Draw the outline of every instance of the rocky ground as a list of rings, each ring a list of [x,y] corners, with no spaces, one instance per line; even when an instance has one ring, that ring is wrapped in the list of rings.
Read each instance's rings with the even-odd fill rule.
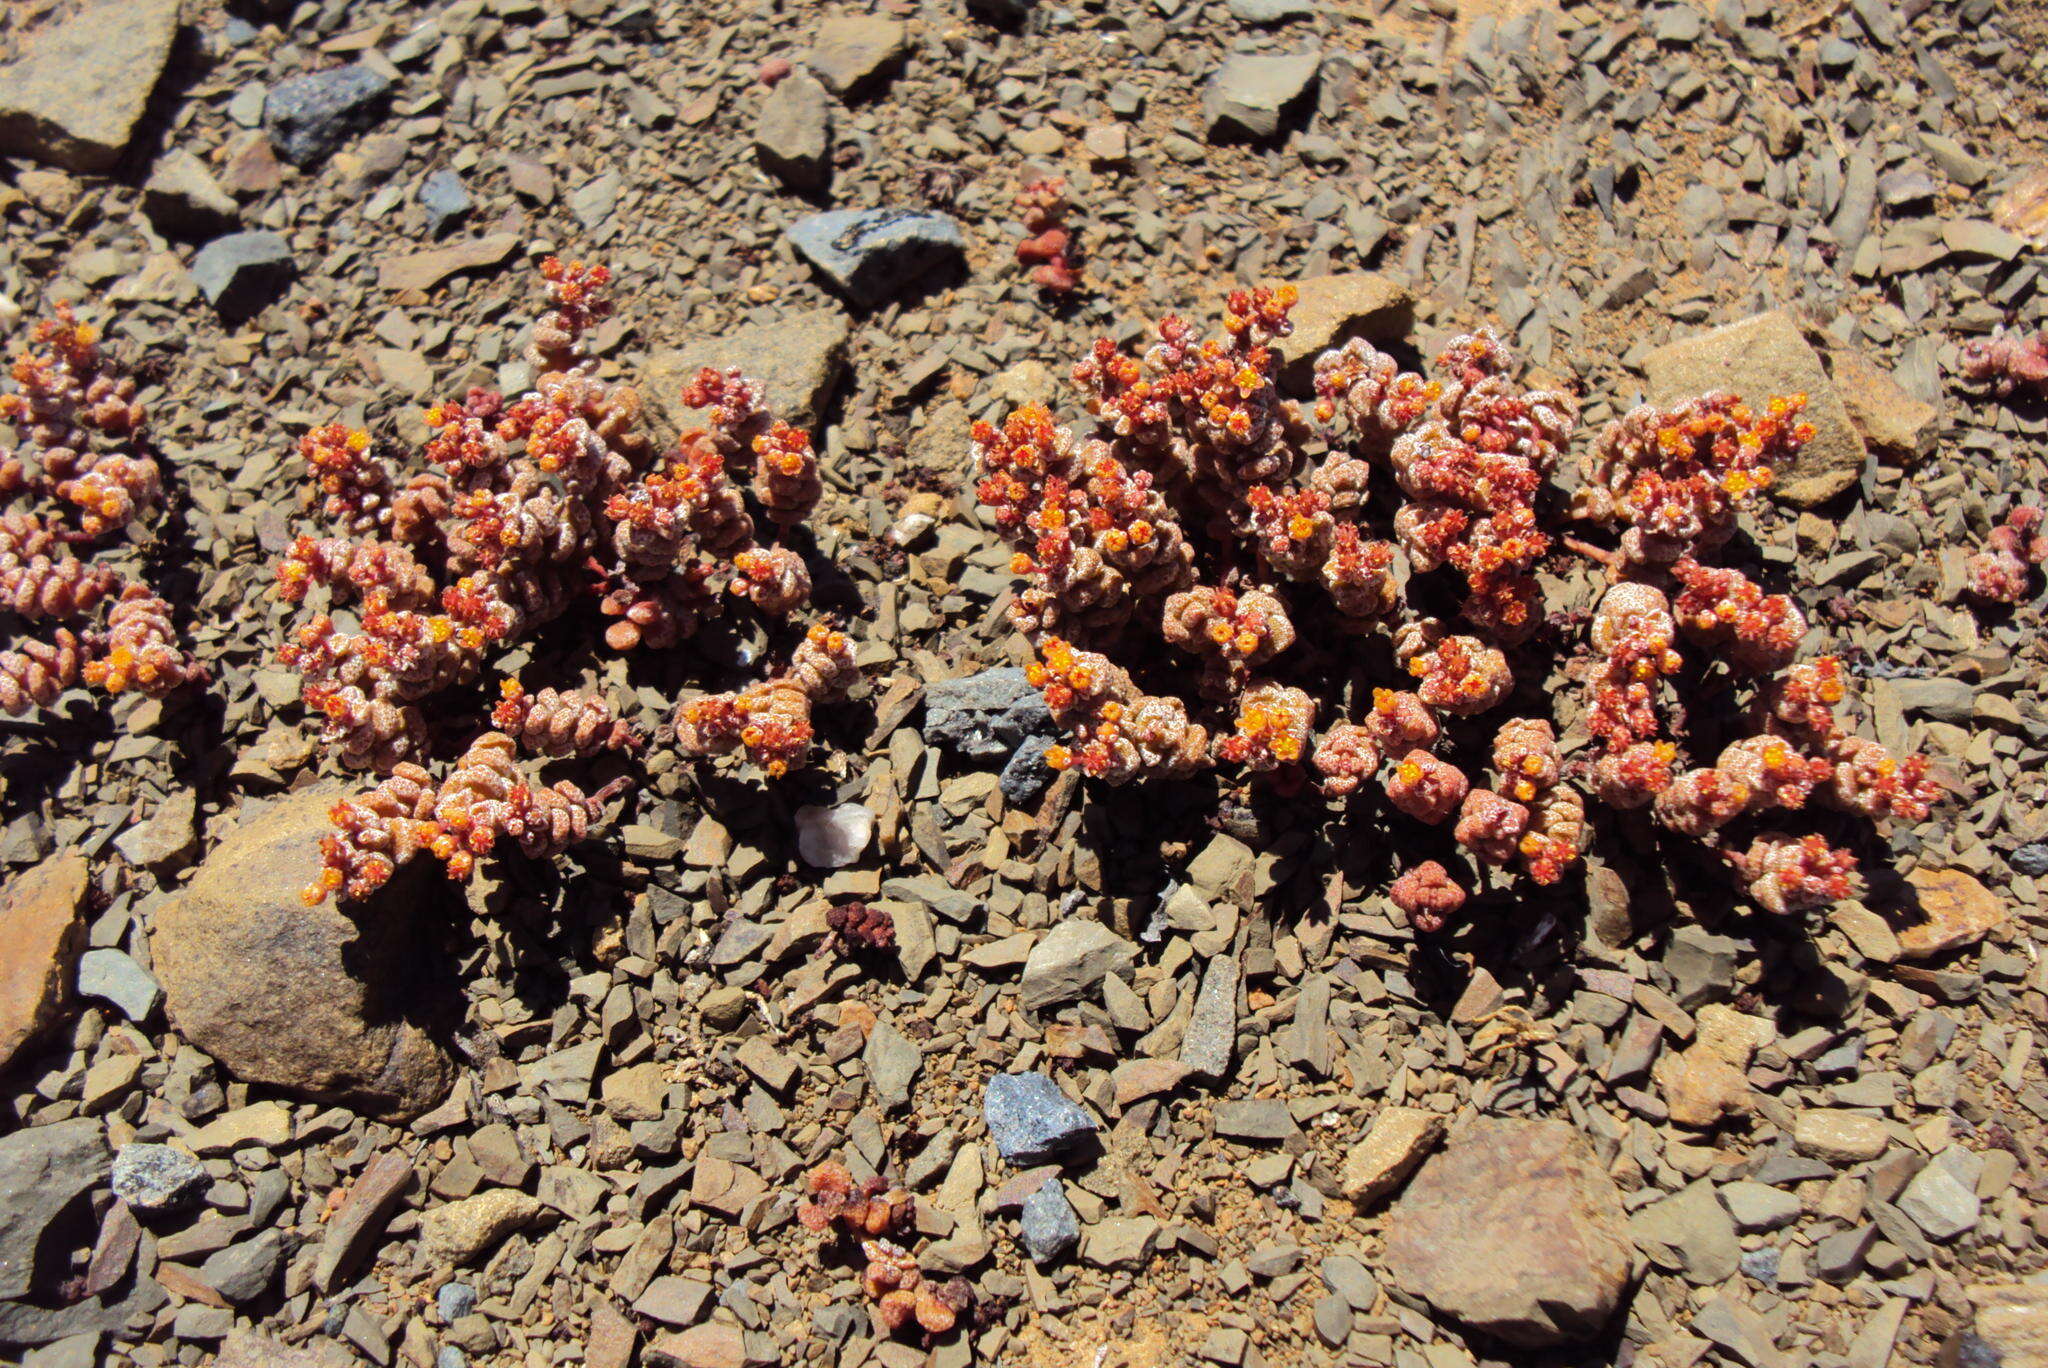
[[[213,0],[21,0],[0,16],[0,322],[71,301],[138,364],[175,501],[138,547],[214,674],[203,691],[112,707],[82,691],[6,726],[0,906],[0,1360],[56,1365],[1042,1365],[1891,1364],[2048,1362],[2048,1117],[2042,600],[1988,615],[1961,601],[1962,561],[2015,499],[2041,489],[2048,410],[1957,386],[1957,349],[1971,336],[2047,322],[2025,180],[2048,144],[2040,11],[1990,0],[1644,6],[1504,0],[933,0],[876,5],[516,0],[227,6]],[[1820,437],[1748,534],[1858,676],[1865,730],[1938,756],[1956,800],[1890,840],[1891,875],[1809,928],[1752,914],[1708,863],[1649,859],[1648,826],[1608,823],[1581,879],[1421,944],[1384,897],[1384,838],[1310,803],[1193,784],[1149,795],[1043,784],[1047,719],[1011,673],[1008,555],[972,504],[966,425],[1033,397],[1074,407],[1056,379],[1095,335],[1133,342],[1166,310],[1211,323],[1234,286],[1304,280],[1292,359],[1358,331],[1425,353],[1454,330],[1494,326],[1598,425],[1636,401],[1718,385],[1807,390]],[[267,586],[309,503],[296,437],[334,418],[416,444],[422,403],[474,384],[521,389],[537,259],[554,251],[610,264],[623,308],[595,339],[607,376],[638,380],[672,428],[680,376],[707,361],[755,370],[825,453],[819,555],[845,572],[824,596],[858,615],[870,685],[826,722],[832,762],[773,790],[652,755],[613,835],[551,868],[507,859],[465,890],[404,880],[371,909],[301,908],[311,842],[339,782],[274,655],[293,617]],[[854,1253],[795,1220],[804,1173],[826,1158],[914,1190],[919,1265],[973,1284],[976,1310],[931,1345],[873,1322]],[[637,700],[644,718],[731,675],[745,643],[717,638],[631,669],[577,641],[522,647],[510,663]],[[1017,189],[1040,171],[1066,176],[1084,288],[1049,299],[1015,260]],[[821,871],[799,856],[797,807],[860,806],[873,833],[856,862]],[[827,931],[825,909],[854,897],[894,912],[894,947],[858,951]],[[1558,608],[1585,607],[1584,575],[1546,583]]]

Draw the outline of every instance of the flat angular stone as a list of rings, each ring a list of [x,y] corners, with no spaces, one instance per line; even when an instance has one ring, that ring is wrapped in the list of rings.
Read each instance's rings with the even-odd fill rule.
[[[1629,1280],[1634,1251],[1618,1190],[1580,1135],[1566,1122],[1481,1117],[1464,1126],[1423,1166],[1388,1214],[1385,1262],[1399,1287],[1430,1302],[1436,1309],[1517,1346],[1536,1348],[1588,1340],[1609,1321]]]
[[[125,151],[168,60],[179,23],[179,0],[90,0],[49,23],[22,31],[18,60],[0,69],[0,154],[21,155],[79,172],[100,172],[112,168]]]
[[[800,191],[820,190],[829,179],[834,102],[823,83],[799,71],[778,83],[761,104],[754,130],[755,152],[763,167],[786,185]]]
[[[1093,1135],[1098,1126],[1092,1117],[1060,1091],[1050,1078],[1040,1073],[996,1074],[987,1083],[983,1111],[990,1135],[1001,1156],[1012,1165],[1023,1167],[1052,1162]]]
[[[41,1037],[56,1021],[66,1001],[74,963],[83,940],[84,924],[78,913],[88,885],[89,867],[84,857],[68,850],[10,877],[0,887],[0,943],[7,947],[0,957],[0,1068],[5,1068],[22,1049]]]
[[[206,238],[225,231],[236,223],[239,211],[235,200],[217,181],[204,161],[186,149],[174,149],[158,159],[143,187],[141,205],[144,214],[162,232],[170,236],[195,239]]]
[[[813,310],[692,340],[683,347],[651,352],[636,381],[658,439],[667,443],[683,428],[702,425],[701,412],[682,405],[681,393],[701,368],[736,369],[764,386],[766,401],[780,420],[814,433],[845,366],[850,328],[845,314],[836,308]]]
[[[213,240],[200,250],[190,266],[191,276],[209,302],[226,318],[239,321],[252,316],[277,298],[298,271],[289,243],[276,232],[260,230],[230,234]]]
[[[1081,1237],[1078,1218],[1059,1181],[1055,1179],[1044,1183],[1024,1199],[1019,1212],[1021,1236],[1027,1252],[1034,1262],[1042,1266],[1055,1262],[1073,1252]]]
[[[1284,112],[1297,101],[1304,98],[1316,81],[1322,58],[1319,50],[1283,55],[1238,54],[1228,58],[1206,84],[1203,96],[1203,112],[1209,138],[1234,135],[1258,139],[1272,138],[1279,130]]]
[[[2010,912],[2004,900],[1962,869],[1919,867],[1906,876],[1922,919],[1897,931],[1897,938],[1902,956],[1911,959],[1923,959],[1979,942],[2005,922]]]
[[[812,49],[804,60],[825,87],[849,102],[877,87],[900,64],[908,49],[907,29],[901,21],[873,15],[850,15],[828,18],[818,25]]]
[[[503,263],[519,247],[520,237],[514,233],[497,233],[457,242],[444,247],[398,257],[387,257],[380,263],[378,281],[380,288],[392,290],[428,290],[456,273],[487,269]]]
[[[1020,987],[1020,1002],[1025,1008],[1037,1010],[1091,995],[1107,975],[1126,973],[1135,962],[1137,947],[1097,921],[1074,917],[1060,924],[1037,942],[1026,960]]]
[[[0,1297],[17,1298],[29,1292],[36,1273],[39,1248],[45,1233],[78,1197],[107,1180],[112,1162],[99,1120],[79,1118],[44,1126],[31,1126],[0,1138]]]
[[[964,258],[966,242],[958,222],[944,215],[898,207],[855,210],[835,210],[804,217],[789,229],[790,242],[833,286],[861,307],[876,307],[918,279],[948,265],[956,265]]]
[[[1415,1108],[1395,1106],[1383,1108],[1375,1117],[1366,1137],[1347,1153],[1340,1181],[1345,1196],[1357,1204],[1370,1204],[1392,1192],[1421,1162],[1442,1137],[1447,1124],[1443,1115]]]

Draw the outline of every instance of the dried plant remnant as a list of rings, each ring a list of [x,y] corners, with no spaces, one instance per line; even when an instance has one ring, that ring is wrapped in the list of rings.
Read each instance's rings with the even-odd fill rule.
[[[847,1167],[830,1160],[813,1168],[804,1181],[807,1198],[797,1209],[798,1221],[807,1229],[823,1235],[836,1229],[860,1237],[889,1236],[909,1228],[913,1217],[913,1197],[903,1189],[891,1191],[878,1175],[857,1184]]]
[[[1014,198],[1027,236],[1015,247],[1018,262],[1031,266],[1030,279],[1051,295],[1064,295],[1078,288],[1078,247],[1064,221],[1069,208],[1064,178],[1054,177],[1031,180]]]
[[[2004,520],[1990,531],[1980,551],[1970,557],[1965,566],[1967,592],[1980,603],[2011,606],[2024,602],[2031,591],[2033,571],[2048,560],[2048,533],[2043,533],[2043,510],[2031,504],[2013,507]]]
[[[862,902],[851,902],[836,905],[827,913],[826,920],[829,929],[844,943],[878,951],[890,950],[895,944],[895,927],[893,915],[887,909]]]

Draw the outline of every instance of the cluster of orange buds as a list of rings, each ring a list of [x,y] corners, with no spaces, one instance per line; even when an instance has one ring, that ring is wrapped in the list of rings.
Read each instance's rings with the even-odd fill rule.
[[[1670,573],[1684,588],[1671,606],[1676,622],[1690,638],[1744,670],[1760,673],[1782,668],[1793,660],[1807,626],[1803,613],[1787,595],[1765,593],[1742,572],[1731,567],[1706,567],[1688,557],[1673,563]]]
[[[1736,507],[1751,494],[1771,485],[1774,470],[1790,461],[1814,435],[1813,426],[1800,420],[1807,396],[1773,397],[1759,413],[1728,393],[1714,393],[1665,409],[1642,405],[1604,429],[1582,458],[1584,485],[1573,501],[1577,516],[1621,528],[1615,572],[1660,567],[1719,548],[1734,534]]]
[[[1418,932],[1431,933],[1441,931],[1464,906],[1468,895],[1439,861],[1430,860],[1409,868],[1394,880],[1388,890],[1390,899]]]
[[[452,477],[491,476],[503,470],[509,459],[509,449],[495,427],[503,408],[503,397],[495,392],[472,387],[463,401],[446,401],[427,407],[422,417],[431,434],[424,448],[424,457]]]
[[[1284,602],[1271,590],[1251,589],[1238,593],[1222,588],[1199,585],[1169,596],[1165,604],[1162,631],[1167,642],[1200,658],[1214,667],[1214,673],[1240,687],[1246,671],[1263,665],[1293,645],[1297,636]]]
[[[1371,707],[1362,724],[1382,753],[1387,755],[1402,754],[1414,749],[1430,750],[1435,746],[1439,736],[1440,726],[1427,704],[1414,692],[1375,688]]]
[[[1666,595],[1651,586],[1625,581],[1608,588],[1595,612],[1589,634],[1595,669],[1588,681],[1587,728],[1603,750],[1596,764],[1599,796],[1612,807],[1639,807],[1649,803],[1670,780],[1676,749],[1656,739],[1663,728],[1656,706],[1662,681],[1677,672],[1683,662],[1674,645],[1676,626]]]
[[[1942,792],[1931,776],[1931,763],[1924,754],[1899,758],[1878,742],[1849,735],[1834,737],[1826,752],[1832,768],[1824,794],[1833,805],[1858,812],[1874,821],[1893,816],[1906,821],[1925,820]]]
[[[553,309],[536,321],[527,357],[541,372],[566,372],[582,362],[582,337],[594,324],[611,315],[613,306],[609,296],[612,274],[606,266],[575,261],[565,262],[550,255],[539,264],[539,272],[546,285]]]
[[[1385,787],[1388,799],[1398,809],[1410,817],[1428,825],[1438,825],[1450,818],[1461,806],[1469,790],[1468,778],[1453,765],[1421,750],[1411,750],[1390,769]]]
[[[388,464],[374,454],[369,432],[335,423],[313,427],[301,437],[298,448],[301,457],[315,473],[317,486],[324,498],[322,516],[357,533],[368,532],[388,520],[393,478]]]
[[[774,425],[761,383],[746,377],[737,366],[722,372],[708,367],[701,369],[682,392],[682,402],[688,407],[705,409],[709,440],[730,467],[754,454],[754,442]]]
[[[85,665],[82,678],[90,685],[115,693],[133,690],[154,698],[162,697],[183,685],[208,679],[210,671],[179,648],[176,631],[170,620],[170,605],[142,584],[128,584],[108,615],[99,657]]]
[[[1243,522],[1261,562],[1274,573],[1291,580],[1304,581],[1318,576],[1332,556],[1337,526],[1329,511],[1329,496],[1311,488],[1277,492],[1266,485],[1254,485],[1245,491]],[[1355,525],[1345,524],[1356,538]]]
[[[1824,656],[1785,667],[1758,691],[1756,718],[1764,730],[1802,739],[1823,739],[1833,734],[1837,727],[1833,710],[1847,695],[1840,658]]]
[[[1783,915],[1824,907],[1855,895],[1860,883],[1853,854],[1830,846],[1824,838],[1813,833],[1800,838],[1778,833],[1762,833],[1745,851],[1724,851],[1724,857],[1744,882],[1749,899],[1772,914]]]
[[[1394,548],[1388,541],[1364,541],[1355,524],[1341,523],[1335,529],[1329,554],[1322,567],[1321,580],[1334,605],[1343,616],[1347,626],[1355,630],[1390,617],[1400,606],[1399,589],[1393,572]]]
[[[68,620],[88,615],[98,603],[121,588],[121,578],[111,567],[64,553],[54,533],[38,519],[20,512],[0,517],[0,604],[27,621]]]
[[[697,549],[711,556],[733,556],[753,542],[754,526],[740,493],[728,479],[722,460],[708,442],[686,443],[664,469],[649,473],[606,499],[604,513],[612,525],[612,545],[627,575],[658,578],[686,564]]]
[[[630,725],[618,717],[610,703],[597,694],[548,688],[530,694],[516,680],[506,679],[501,685],[501,696],[492,713],[492,727],[515,738],[530,753],[549,756],[592,756],[603,750],[639,750],[645,742]]]
[[[2044,512],[2038,506],[2018,505],[1988,534],[1981,550],[1971,556],[1965,564],[1966,593],[1983,604],[2018,605],[2029,595],[2033,570],[2048,560],[2048,534],[2042,531]]]
[[[731,593],[746,598],[759,611],[772,617],[785,617],[810,602],[812,582],[802,557],[788,547],[756,548],[742,551],[733,558],[735,574],[728,587]]]
[[[861,1245],[867,1264],[862,1273],[863,1290],[876,1304],[876,1314],[889,1333],[898,1333],[913,1323],[931,1337],[953,1330],[960,1316],[973,1304],[973,1290],[964,1278],[955,1276],[940,1283],[924,1276],[910,1252],[888,1240],[870,1238]]]
[[[30,349],[19,352],[8,370],[19,392],[0,395],[0,418],[25,427],[30,441],[46,453],[88,451],[88,432],[118,439],[132,437],[143,429],[147,413],[136,397],[136,381],[113,366],[99,347],[100,331],[96,326],[78,321],[69,304],[58,303],[51,318],[37,322],[30,333]]]
[[[1503,652],[1472,637],[1447,634],[1436,619],[1423,619],[1405,625],[1394,634],[1395,658],[1416,682],[1416,695],[1428,707],[1463,717],[1487,711],[1508,695],[1514,681]]]
[[[777,420],[752,443],[756,458],[756,491],[771,523],[786,529],[802,523],[814,511],[822,495],[822,484],[809,433]]]
[[[859,677],[850,640],[827,623],[814,624],[795,650],[788,671],[738,691],[705,696],[681,703],[672,722],[678,748],[686,755],[708,758],[743,750],[747,758],[771,778],[779,778],[806,765],[813,735],[813,705],[839,700]]]
[[[1086,410],[1115,435],[1145,450],[1164,443],[1172,416],[1173,387],[1156,384],[1141,361],[1119,352],[1113,339],[1099,338],[1085,357],[1072,368],[1072,379],[1086,391]]]
[[[1576,790],[1561,782],[1562,765],[1553,728],[1547,720],[1526,718],[1505,721],[1497,731],[1491,754],[1502,799],[1526,811],[1526,820],[1514,834],[1511,854],[1537,883],[1554,884],[1579,857],[1586,839],[1584,801]],[[1505,832],[1508,826],[1483,820],[1474,828]],[[1472,846],[1483,857],[1494,863],[1508,863]],[[1459,840],[1464,843],[1464,822],[1461,817]]]
[[[431,575],[408,548],[396,543],[356,541],[350,538],[301,536],[295,539],[275,569],[276,592],[284,602],[300,604],[314,585],[324,586],[332,593],[363,597],[379,591],[393,607],[416,608],[432,603],[437,596]]]
[[[901,1189],[891,1191],[878,1175],[857,1183],[846,1166],[833,1160],[816,1165],[805,1178],[806,1199],[797,1208],[798,1222],[813,1233],[826,1234],[836,1227],[858,1236],[889,1236],[907,1228],[912,1222],[914,1202],[911,1192]]]
[[[1299,763],[1306,755],[1316,704],[1305,691],[1270,681],[1256,681],[1246,690],[1239,703],[1234,734],[1218,738],[1215,749],[1219,758],[1259,774]]]
[[[1385,450],[1395,435],[1410,427],[1441,400],[1445,391],[1441,381],[1401,370],[1397,362],[1362,339],[1352,339],[1340,348],[1323,353],[1315,362],[1316,420],[1327,427],[1342,418],[1348,422],[1353,436],[1377,453]]]
[[[1206,728],[1189,722],[1184,705],[1174,698],[1141,694],[1127,673],[1099,653],[1079,649],[1054,636],[1039,643],[1039,658],[1026,666],[1026,679],[1042,693],[1055,722],[1070,734],[1071,744],[1051,745],[1044,754],[1047,765],[1057,771],[1074,768],[1115,785],[1146,777],[1186,777],[1209,763],[1209,738]]]

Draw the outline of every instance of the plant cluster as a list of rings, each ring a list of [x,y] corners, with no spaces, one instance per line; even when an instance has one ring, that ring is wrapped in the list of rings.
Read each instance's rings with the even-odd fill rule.
[[[2009,511],[2004,521],[1990,530],[1981,549],[1966,561],[1966,592],[1982,604],[2012,606],[2024,602],[2029,595],[2033,570],[2048,560],[2048,533],[2043,530],[2044,510],[2032,505],[2019,505]]]
[[[10,506],[0,516],[0,603],[25,625],[53,624],[46,636],[24,636],[0,655],[0,714],[17,715],[53,704],[63,691],[81,683],[112,693],[133,691],[157,698],[208,675],[181,647],[168,603],[144,582],[122,575],[107,562],[117,540],[164,504],[162,471],[147,433],[146,408],[137,398],[137,383],[100,348],[98,331],[60,304],[50,319],[38,323],[8,372],[16,388],[0,395],[0,421],[13,428],[16,446],[0,443],[0,499]]]
[[[930,1338],[952,1330],[961,1314],[973,1304],[973,1287],[962,1277],[936,1280],[923,1273],[912,1253],[888,1237],[905,1233],[913,1226],[914,1198],[906,1189],[890,1190],[879,1176],[857,1183],[845,1165],[830,1160],[815,1167],[805,1178],[806,1199],[797,1208],[798,1223],[820,1235],[840,1234],[859,1241],[864,1263],[860,1282],[884,1327],[893,1335],[914,1324]]]
[[[2048,394],[2048,330],[2029,336],[2000,333],[1970,341],[1961,349],[1960,370],[1965,380],[1983,387],[1996,397],[2007,397],[2023,390],[2038,398]]]
[[[330,536],[299,536],[276,569],[277,594],[296,606],[318,592],[327,606],[299,626],[280,657],[301,676],[301,700],[324,720],[323,738],[345,767],[386,776],[372,791],[335,805],[320,878],[306,896],[366,896],[416,853],[430,852],[459,880],[503,837],[534,855],[554,854],[583,837],[623,780],[588,795],[567,779],[543,785],[518,757],[571,758],[639,749],[645,742],[598,694],[501,682],[489,730],[475,736],[474,686],[500,652],[559,618],[595,608],[609,651],[667,650],[726,612],[749,612],[772,629],[793,620],[809,603],[812,583],[799,536],[822,491],[809,435],[774,419],[758,382],[705,368],[685,387],[684,402],[708,410],[708,425],[683,433],[675,451],[654,454],[635,390],[599,379],[583,344],[588,330],[611,313],[606,268],[547,259],[540,267],[553,307],[535,324],[527,351],[535,388],[514,400],[481,388],[427,410],[424,470],[403,471],[362,432],[330,424],[306,433],[299,449],[315,477]],[[857,677],[848,638],[826,621],[797,633],[782,670],[744,689],[684,701],[663,736],[695,759],[741,753],[772,777],[803,767],[812,748],[814,706],[841,698]],[[471,736],[439,780],[426,768],[439,743]]]
[[[1028,674],[1066,735],[1046,763],[1116,784],[1233,766],[1291,791],[1313,777],[1328,798],[1351,801],[1375,788],[1401,819],[1450,830],[1475,866],[1556,883],[1587,845],[1587,794],[1616,809],[1646,808],[1668,830],[1719,845],[1757,904],[1778,913],[1818,906],[1853,892],[1855,860],[1817,835],[1788,836],[1774,820],[1812,797],[1874,819],[1920,820],[1938,796],[1924,757],[1899,759],[1836,723],[1843,673],[1833,659],[1794,663],[1807,624],[1796,603],[1711,560],[1736,535],[1738,510],[1812,434],[1796,395],[1753,409],[1727,393],[1632,411],[1600,432],[1579,456],[1579,486],[1568,502],[1552,480],[1577,423],[1571,396],[1518,386],[1514,358],[1488,331],[1454,338],[1424,376],[1357,339],[1318,358],[1312,408],[1279,396],[1273,342],[1289,333],[1294,291],[1285,287],[1232,293],[1221,337],[1202,340],[1182,318],[1166,317],[1142,358],[1100,340],[1072,371],[1093,424],[1068,428],[1038,404],[972,430],[980,501],[1015,549],[1012,621],[1036,649]],[[1586,681],[1583,719],[1565,747],[1547,714],[1478,723],[1547,672],[1568,620],[1546,612],[1536,572],[1573,551],[1598,563],[1609,580],[1571,670]],[[1389,893],[1420,929],[1438,929],[1462,908],[1467,890],[1440,861],[1404,869]],[[1709,751],[1706,702],[1747,694],[1730,739]],[[1144,649],[1154,630],[1195,676]],[[1722,841],[1740,818],[1753,819],[1746,849]],[[1605,547],[1563,533],[1571,523],[1611,536]]]
[[[1063,177],[1033,179],[1013,198],[1027,236],[1016,245],[1017,261],[1032,267],[1029,278],[1050,295],[1064,296],[1079,287],[1079,248],[1065,222],[1068,207]]]

